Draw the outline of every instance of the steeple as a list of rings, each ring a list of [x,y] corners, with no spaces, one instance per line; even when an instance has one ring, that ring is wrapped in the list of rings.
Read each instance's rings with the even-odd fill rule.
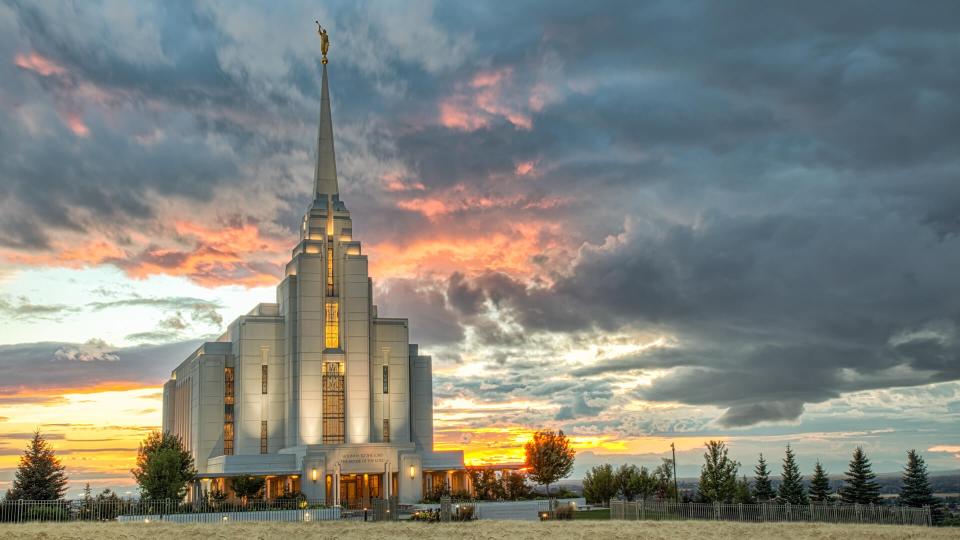
[[[331,111],[328,82],[326,59],[325,55],[322,69],[321,104],[317,144],[317,154],[315,172],[315,197],[338,194],[338,185],[335,158]]]

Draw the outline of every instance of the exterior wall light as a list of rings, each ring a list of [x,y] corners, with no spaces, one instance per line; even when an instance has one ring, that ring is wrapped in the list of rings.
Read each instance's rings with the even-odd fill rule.
[[[411,465],[409,469],[410,478],[412,479],[415,478],[415,466],[413,465]]]
[[[316,467],[314,467],[312,468],[311,477],[313,482],[316,482],[318,478],[318,472]]]

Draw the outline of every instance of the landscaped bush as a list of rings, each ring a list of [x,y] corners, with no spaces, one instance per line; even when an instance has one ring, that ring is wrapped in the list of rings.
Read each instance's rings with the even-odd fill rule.
[[[559,520],[573,520],[574,507],[571,505],[561,505],[554,509],[554,519]]]

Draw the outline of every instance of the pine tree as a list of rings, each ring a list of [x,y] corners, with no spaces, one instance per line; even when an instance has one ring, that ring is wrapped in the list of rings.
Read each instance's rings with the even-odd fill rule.
[[[736,484],[736,493],[734,499],[735,502],[745,504],[754,504],[756,501],[753,496],[749,480],[747,478],[745,474]]]
[[[808,504],[807,496],[803,484],[803,478],[800,474],[799,469],[796,459],[789,444],[786,448],[783,464],[782,480],[778,492],[778,498],[784,502],[788,502],[791,504]]]
[[[914,450],[910,450],[907,455],[908,459],[902,477],[902,484],[899,495],[899,502],[903,505],[913,507],[929,506],[935,523],[939,522],[942,516],[939,500],[933,496],[933,490],[929,482],[925,460]]]
[[[809,488],[810,494],[810,499],[815,502],[829,502],[831,498],[830,484],[828,475],[819,460],[817,460]]]
[[[754,497],[759,502],[771,501],[775,496],[769,476],[769,472],[766,462],[761,452],[758,463],[754,470],[755,474],[754,487]]]
[[[59,500],[63,498],[67,484],[67,478],[64,467],[56,456],[54,450],[37,430],[20,460],[11,489],[6,493],[6,500]]]
[[[705,463],[702,467],[698,488],[698,497],[701,502],[732,502],[737,495],[737,474],[740,464],[728,457],[728,452],[723,441],[710,441],[705,444],[707,451],[704,455]]]
[[[848,470],[845,474],[844,486],[841,490],[841,499],[846,503],[854,503],[863,504],[880,503],[880,485],[875,481],[876,475],[872,471],[871,463],[859,445],[854,451]]]

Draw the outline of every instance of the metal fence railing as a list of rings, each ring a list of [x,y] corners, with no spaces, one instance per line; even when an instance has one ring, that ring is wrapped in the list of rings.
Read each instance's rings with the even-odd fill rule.
[[[797,522],[885,524],[931,526],[932,522],[930,507],[910,507],[891,505],[823,504],[798,505],[769,503],[753,504],[691,503],[678,503],[667,501],[639,501],[635,502],[612,500],[610,504],[610,518],[621,520],[718,520],[748,522]]]
[[[118,499],[96,500],[73,500],[34,501],[24,500],[0,501],[0,523],[17,523],[37,521],[49,522],[94,521],[145,522],[159,521],[183,523],[200,523],[246,521],[294,521],[303,522],[348,519],[364,520],[365,512],[344,510],[338,507],[329,507],[316,501],[300,500],[253,500],[246,503],[212,502],[191,503],[172,500],[143,501]]]

